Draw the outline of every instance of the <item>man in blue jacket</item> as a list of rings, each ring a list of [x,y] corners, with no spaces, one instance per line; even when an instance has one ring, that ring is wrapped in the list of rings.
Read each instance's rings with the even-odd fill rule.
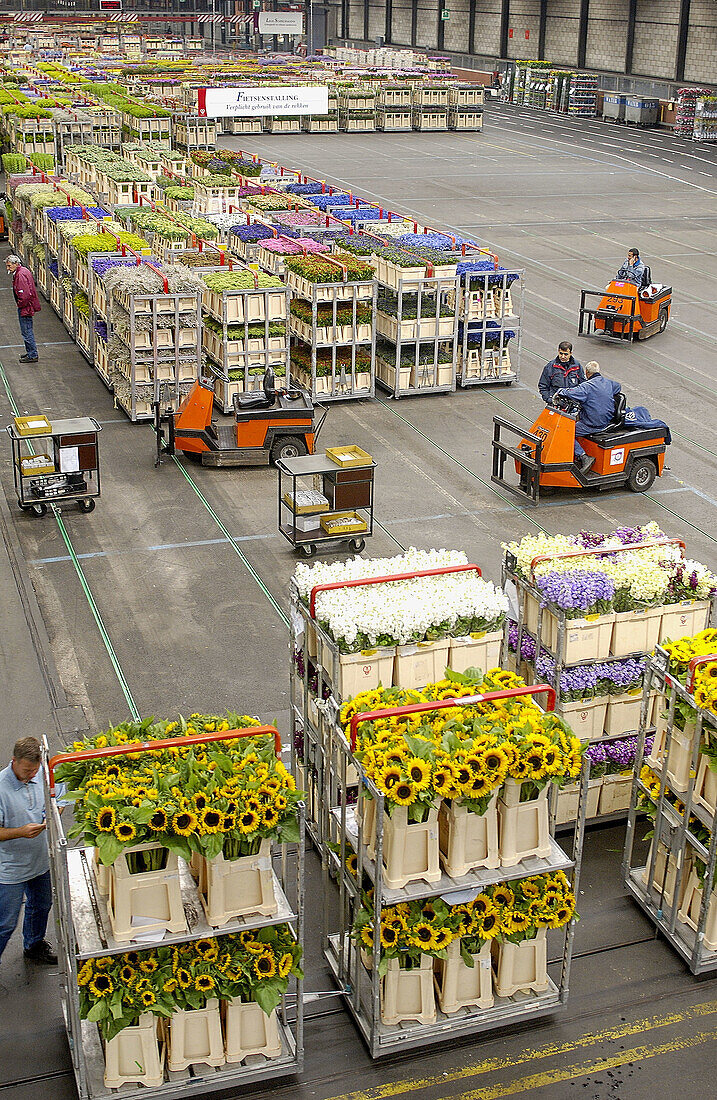
[[[585,381],[585,376],[582,366],[572,355],[572,343],[563,340],[558,346],[557,357],[545,364],[538,383],[538,389],[542,398],[546,404],[550,404],[553,396],[560,390],[576,386]]]
[[[623,281],[628,282],[638,287],[641,287],[645,264],[641,261],[638,249],[633,247],[628,251],[626,260],[618,270],[616,278]]]
[[[575,462],[579,464],[583,473],[587,472],[594,464],[595,458],[587,456],[577,437],[604,430],[613,418],[615,410],[615,397],[622,387],[616,382],[605,378],[601,375],[599,364],[593,360],[585,366],[586,381],[577,386],[559,391],[559,395],[577,403],[581,406],[580,416],[575,425],[575,437],[574,454]]]

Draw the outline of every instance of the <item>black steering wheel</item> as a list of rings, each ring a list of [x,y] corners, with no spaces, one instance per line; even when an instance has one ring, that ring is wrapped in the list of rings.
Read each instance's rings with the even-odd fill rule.
[[[563,394],[556,394],[552,396],[551,402],[554,408],[569,413],[574,413],[578,411],[579,407],[578,403],[572,400],[567,396]]]

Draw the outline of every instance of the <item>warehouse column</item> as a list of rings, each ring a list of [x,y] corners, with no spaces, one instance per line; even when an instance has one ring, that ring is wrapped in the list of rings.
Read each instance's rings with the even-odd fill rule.
[[[678,39],[675,78],[679,81],[683,81],[685,77],[685,64],[689,25],[691,0],[681,0],[678,29]]]
[[[343,40],[347,40],[349,36],[349,0],[341,0],[341,32],[340,36]]]
[[[412,0],[411,25],[411,46],[416,48],[417,42],[418,7],[418,0]]]
[[[537,57],[540,61],[545,59],[545,44],[547,17],[547,12],[548,0],[540,0],[540,17],[539,28],[538,51]]]
[[[510,10],[510,0],[501,0],[500,25],[499,56],[506,59],[508,50],[508,37]]]
[[[363,38],[367,42],[369,38],[369,0],[364,0],[364,15]]]
[[[468,53],[472,55],[475,51],[475,31],[476,9],[476,4],[477,0],[469,0],[469,17],[468,40]]]
[[[438,18],[437,39],[437,47],[439,51],[443,50],[445,37],[444,33],[445,23],[443,17],[443,13],[446,8],[446,0],[439,0],[438,5],[438,10],[437,14]]]
[[[580,0],[579,26],[578,33],[577,69],[585,69],[587,32],[588,26],[590,0]]]
[[[387,0],[386,4],[385,27],[384,35],[386,44],[391,44],[392,40],[392,0]]]
[[[628,7],[628,15],[625,60],[625,74],[631,74],[636,20],[637,4],[637,0],[629,0]]]

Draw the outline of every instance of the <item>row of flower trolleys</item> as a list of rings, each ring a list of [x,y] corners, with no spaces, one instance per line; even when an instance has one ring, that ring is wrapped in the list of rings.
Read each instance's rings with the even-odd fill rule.
[[[232,858],[222,834],[207,857],[195,852],[185,860],[173,850],[201,815],[188,813],[184,823],[175,820],[177,835],[167,849],[159,840],[123,845],[122,828],[146,833],[150,810],[124,808],[138,824],[112,826],[116,813],[111,804],[96,813],[96,848],[68,840],[71,811],[66,802],[95,796],[65,790],[54,777],[69,765],[86,767],[106,762],[120,769],[137,753],[156,774],[186,749],[199,759],[201,752],[252,754],[258,745],[277,763],[282,749],[279,734],[273,727],[259,726],[119,744],[50,756],[45,743],[46,815],[54,897],[62,1003],[78,1094],[84,1100],[120,1095],[132,1098],[203,1094],[300,1072],[303,1064],[302,972],[304,884],[303,843],[303,802],[296,802],[295,844],[262,839],[254,855]],[[258,976],[284,978],[273,1005],[242,990],[242,958],[259,966]],[[157,805],[151,820],[161,828],[164,811]],[[140,737],[150,723],[136,724]]]

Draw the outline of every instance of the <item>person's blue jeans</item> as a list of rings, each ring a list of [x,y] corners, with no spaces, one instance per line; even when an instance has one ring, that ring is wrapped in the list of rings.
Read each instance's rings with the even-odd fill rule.
[[[23,901],[25,898],[25,911],[23,925],[23,945],[25,950],[29,950],[44,939],[52,903],[52,892],[50,870],[26,882],[14,884],[0,884],[0,958],[17,925]]]
[[[30,359],[38,359],[38,352],[33,329],[33,316],[22,316],[18,310],[20,330],[25,344],[26,353]]]
[[[582,423],[578,420],[575,426],[574,457],[576,460],[584,456],[586,453],[579,441],[578,436],[587,434],[592,430],[589,426]]]

